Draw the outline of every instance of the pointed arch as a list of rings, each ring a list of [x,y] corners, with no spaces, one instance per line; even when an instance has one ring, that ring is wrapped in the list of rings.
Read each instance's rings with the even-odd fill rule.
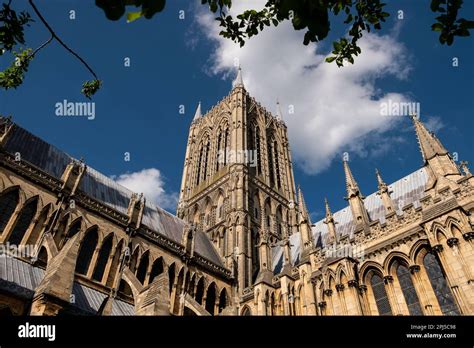
[[[383,278],[383,274],[379,270],[372,268],[366,272],[365,283],[370,285],[370,291],[372,295],[375,306],[379,315],[392,315],[392,311],[386,290],[385,285]]]
[[[12,245],[20,245],[21,242],[33,220],[36,214],[38,206],[38,195],[26,201],[17,218],[15,224],[11,233],[8,240]]]
[[[108,263],[110,255],[112,249],[113,239],[113,233],[109,233],[105,238],[102,243],[94,270],[92,277],[92,279],[101,282],[104,276],[104,272]]]
[[[38,218],[29,236],[28,237],[26,244],[31,245],[35,245],[39,238],[41,234],[44,230],[49,213],[53,204],[50,203],[44,207],[40,213]]]
[[[218,313],[221,313],[223,309],[227,307],[228,303],[228,297],[227,290],[224,288],[223,288],[220,293],[219,298],[218,309]]]
[[[149,263],[149,252],[148,250],[143,253],[143,254],[140,259],[140,262],[138,268],[137,266],[136,276],[140,283],[144,284],[148,269]]]
[[[2,235],[18,205],[19,201],[19,188],[17,186],[4,190],[0,196],[0,235]]]
[[[430,283],[440,307],[443,315],[459,315],[460,313],[459,309],[450,288],[440,261],[439,262],[438,256],[431,252],[427,252],[423,258],[423,264],[428,276]]]
[[[195,300],[200,304],[202,304],[202,302],[204,294],[204,288],[205,286],[204,281],[204,277],[200,277],[197,283],[195,296]]]
[[[168,268],[169,287],[169,293],[172,294],[174,284],[176,273],[176,268],[175,263],[172,263]]]
[[[205,309],[212,315],[215,315],[215,307],[216,301],[217,287],[215,283],[211,282],[207,288],[206,295]]]
[[[98,226],[93,226],[86,231],[82,240],[77,259],[75,272],[80,274],[87,275],[89,270],[94,253],[97,246],[98,240]]]
[[[409,266],[407,258],[402,258],[397,256],[392,259],[388,266],[389,272],[392,276],[396,277],[402,293],[410,315],[423,315],[420,303],[412,278],[411,274],[408,267]]]
[[[164,262],[162,257],[160,256],[154,261],[150,272],[150,276],[149,283],[151,284],[156,277],[164,272]]]

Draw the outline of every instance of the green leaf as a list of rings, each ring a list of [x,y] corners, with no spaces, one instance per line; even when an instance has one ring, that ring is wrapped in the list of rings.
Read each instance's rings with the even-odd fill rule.
[[[139,12],[129,12],[127,15],[127,23],[133,22],[134,21],[138,19],[143,15],[141,11],[137,11]]]

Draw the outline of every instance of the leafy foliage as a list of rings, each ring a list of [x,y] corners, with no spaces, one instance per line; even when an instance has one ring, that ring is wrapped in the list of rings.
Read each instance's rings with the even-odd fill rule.
[[[431,5],[431,10],[442,14],[435,19],[439,22],[434,23],[431,28],[434,31],[440,32],[439,40],[441,44],[452,45],[455,36],[465,37],[466,36],[470,36],[469,30],[474,28],[474,21],[464,19],[464,18],[457,19],[459,10],[462,6],[464,0],[432,0]]]
[[[29,25],[29,22],[33,21],[28,13],[23,11],[18,15],[8,4],[4,3],[0,12],[0,55],[2,55],[7,51],[11,51],[15,45],[20,44],[25,44],[24,35],[24,27]]]
[[[166,1],[164,0],[96,0],[96,5],[104,10],[106,17],[110,20],[118,20],[124,15],[126,10],[126,6],[134,6],[140,8],[140,11],[136,12],[131,12],[127,14],[127,21],[130,22],[135,20],[143,16],[147,19],[151,19],[156,13],[160,12],[164,9]]]
[[[201,0],[202,4],[208,6],[211,12],[217,14],[216,19],[222,28],[220,35],[236,42],[243,46],[247,40],[261,32],[265,27],[278,26],[282,21],[290,20],[295,30],[306,30],[302,44],[307,45],[311,42],[317,42],[326,38],[330,30],[330,19],[331,15],[337,16],[341,13],[345,15],[344,23],[350,26],[348,37],[343,37],[333,43],[332,56],[326,57],[326,62],[334,62],[341,68],[345,62],[354,63],[354,58],[362,52],[357,42],[363,35],[363,31],[368,32],[381,29],[382,24],[389,15],[384,9],[386,5],[379,0],[268,0],[262,10],[247,10],[235,17],[228,14],[232,4],[232,0]],[[469,36],[469,30],[474,27],[474,22],[463,18],[457,19],[459,10],[462,6],[464,0],[431,0],[431,11],[443,13],[435,19],[439,22],[432,25],[432,30],[440,32],[439,41],[451,45],[455,36]],[[96,0],[96,4],[105,11],[107,18],[117,20],[124,15],[126,6],[131,5],[141,7],[141,11],[127,13],[128,22],[138,19],[143,15],[148,19],[158,12],[162,11],[165,5],[165,0]]]
[[[94,80],[84,82],[82,88],[81,93],[83,94],[89,99],[99,90],[102,84],[102,81],[96,79]]]
[[[9,67],[0,73],[0,87],[5,89],[16,88],[23,83],[24,78],[24,74],[27,72],[30,61],[32,58],[31,54],[33,50],[29,49],[20,49],[20,52],[13,52],[16,58]]]

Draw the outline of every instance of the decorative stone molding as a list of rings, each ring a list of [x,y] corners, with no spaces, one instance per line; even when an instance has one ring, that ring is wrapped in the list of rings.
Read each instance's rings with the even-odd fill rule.
[[[469,231],[471,232],[467,232],[463,234],[463,238],[467,241],[469,241],[473,239],[474,239],[474,231]]]
[[[459,242],[458,238],[452,237],[447,240],[447,243],[449,247],[453,247],[453,246],[458,244]]]
[[[344,284],[336,284],[336,289],[338,292],[343,291],[345,287]]]
[[[318,307],[323,309],[324,308],[325,308],[327,304],[326,301],[321,301],[318,303]]]
[[[358,283],[355,279],[350,280],[348,282],[348,286],[351,287],[357,287]]]
[[[443,251],[443,246],[440,244],[436,244],[438,245],[434,245],[432,248],[432,250],[433,250],[438,253],[441,253],[439,252]]]
[[[393,276],[389,275],[387,275],[383,277],[384,283],[387,284],[392,283],[393,281]]]
[[[326,289],[325,288],[324,293],[326,296],[331,296],[333,292],[332,289]]]
[[[367,286],[363,284],[361,285],[359,285],[359,290],[361,294],[365,293],[367,290]]]
[[[410,268],[409,269],[412,275],[413,274],[419,272],[421,268],[420,267],[419,265],[412,265],[408,267]]]

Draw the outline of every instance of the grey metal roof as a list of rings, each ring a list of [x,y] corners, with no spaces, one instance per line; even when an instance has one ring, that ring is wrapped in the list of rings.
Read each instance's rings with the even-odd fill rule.
[[[74,158],[15,124],[8,136],[4,147],[6,151],[12,154],[19,152],[22,159],[34,165],[57,179],[60,179],[66,167]],[[133,192],[118,183],[109,177],[88,166],[79,186],[86,194],[121,213],[126,214]],[[180,244],[184,225],[184,221],[147,201],[142,221],[143,225],[160,234]],[[221,259],[210,240],[204,235],[198,235],[198,239],[195,245],[195,251],[212,262],[223,267]]]
[[[6,151],[12,154],[19,153],[22,160],[25,160],[54,177],[60,179],[66,167],[71,162],[72,157],[22,128],[17,125],[14,125],[9,134],[4,145]]]
[[[422,168],[387,186],[391,192],[391,197],[395,207],[397,215],[403,215],[403,207],[412,203],[416,209],[420,204],[420,200],[424,195],[425,188],[428,181],[428,174],[426,168]],[[336,225],[336,232],[340,238],[347,235],[351,238],[353,235],[355,227],[350,207],[347,206],[333,214]],[[364,205],[371,221],[379,220],[381,223],[385,223],[385,210],[380,196],[375,192],[364,198]],[[316,246],[324,246],[325,235],[329,232],[323,218],[313,225],[312,230],[313,236]],[[297,264],[300,253],[300,233],[295,233],[290,237],[292,260],[292,264]],[[273,248],[272,252],[274,273],[278,273],[281,269],[281,260],[283,256],[282,248],[279,246]]]
[[[44,276],[45,272],[43,269],[34,266],[22,260],[5,255],[0,255],[0,286],[5,285],[6,290],[14,291],[16,295],[24,298],[31,299],[37,286],[39,285]],[[73,282],[73,292],[75,302],[71,305],[82,312],[93,314],[97,313],[103,301],[108,295],[99,291],[86,286],[77,282]],[[112,310],[112,315],[134,315],[134,306],[123,301],[115,299],[113,303]]]
[[[130,304],[120,300],[115,299],[113,303],[112,304],[112,313],[110,313],[114,316],[131,316],[135,315],[134,308],[134,306]]]

